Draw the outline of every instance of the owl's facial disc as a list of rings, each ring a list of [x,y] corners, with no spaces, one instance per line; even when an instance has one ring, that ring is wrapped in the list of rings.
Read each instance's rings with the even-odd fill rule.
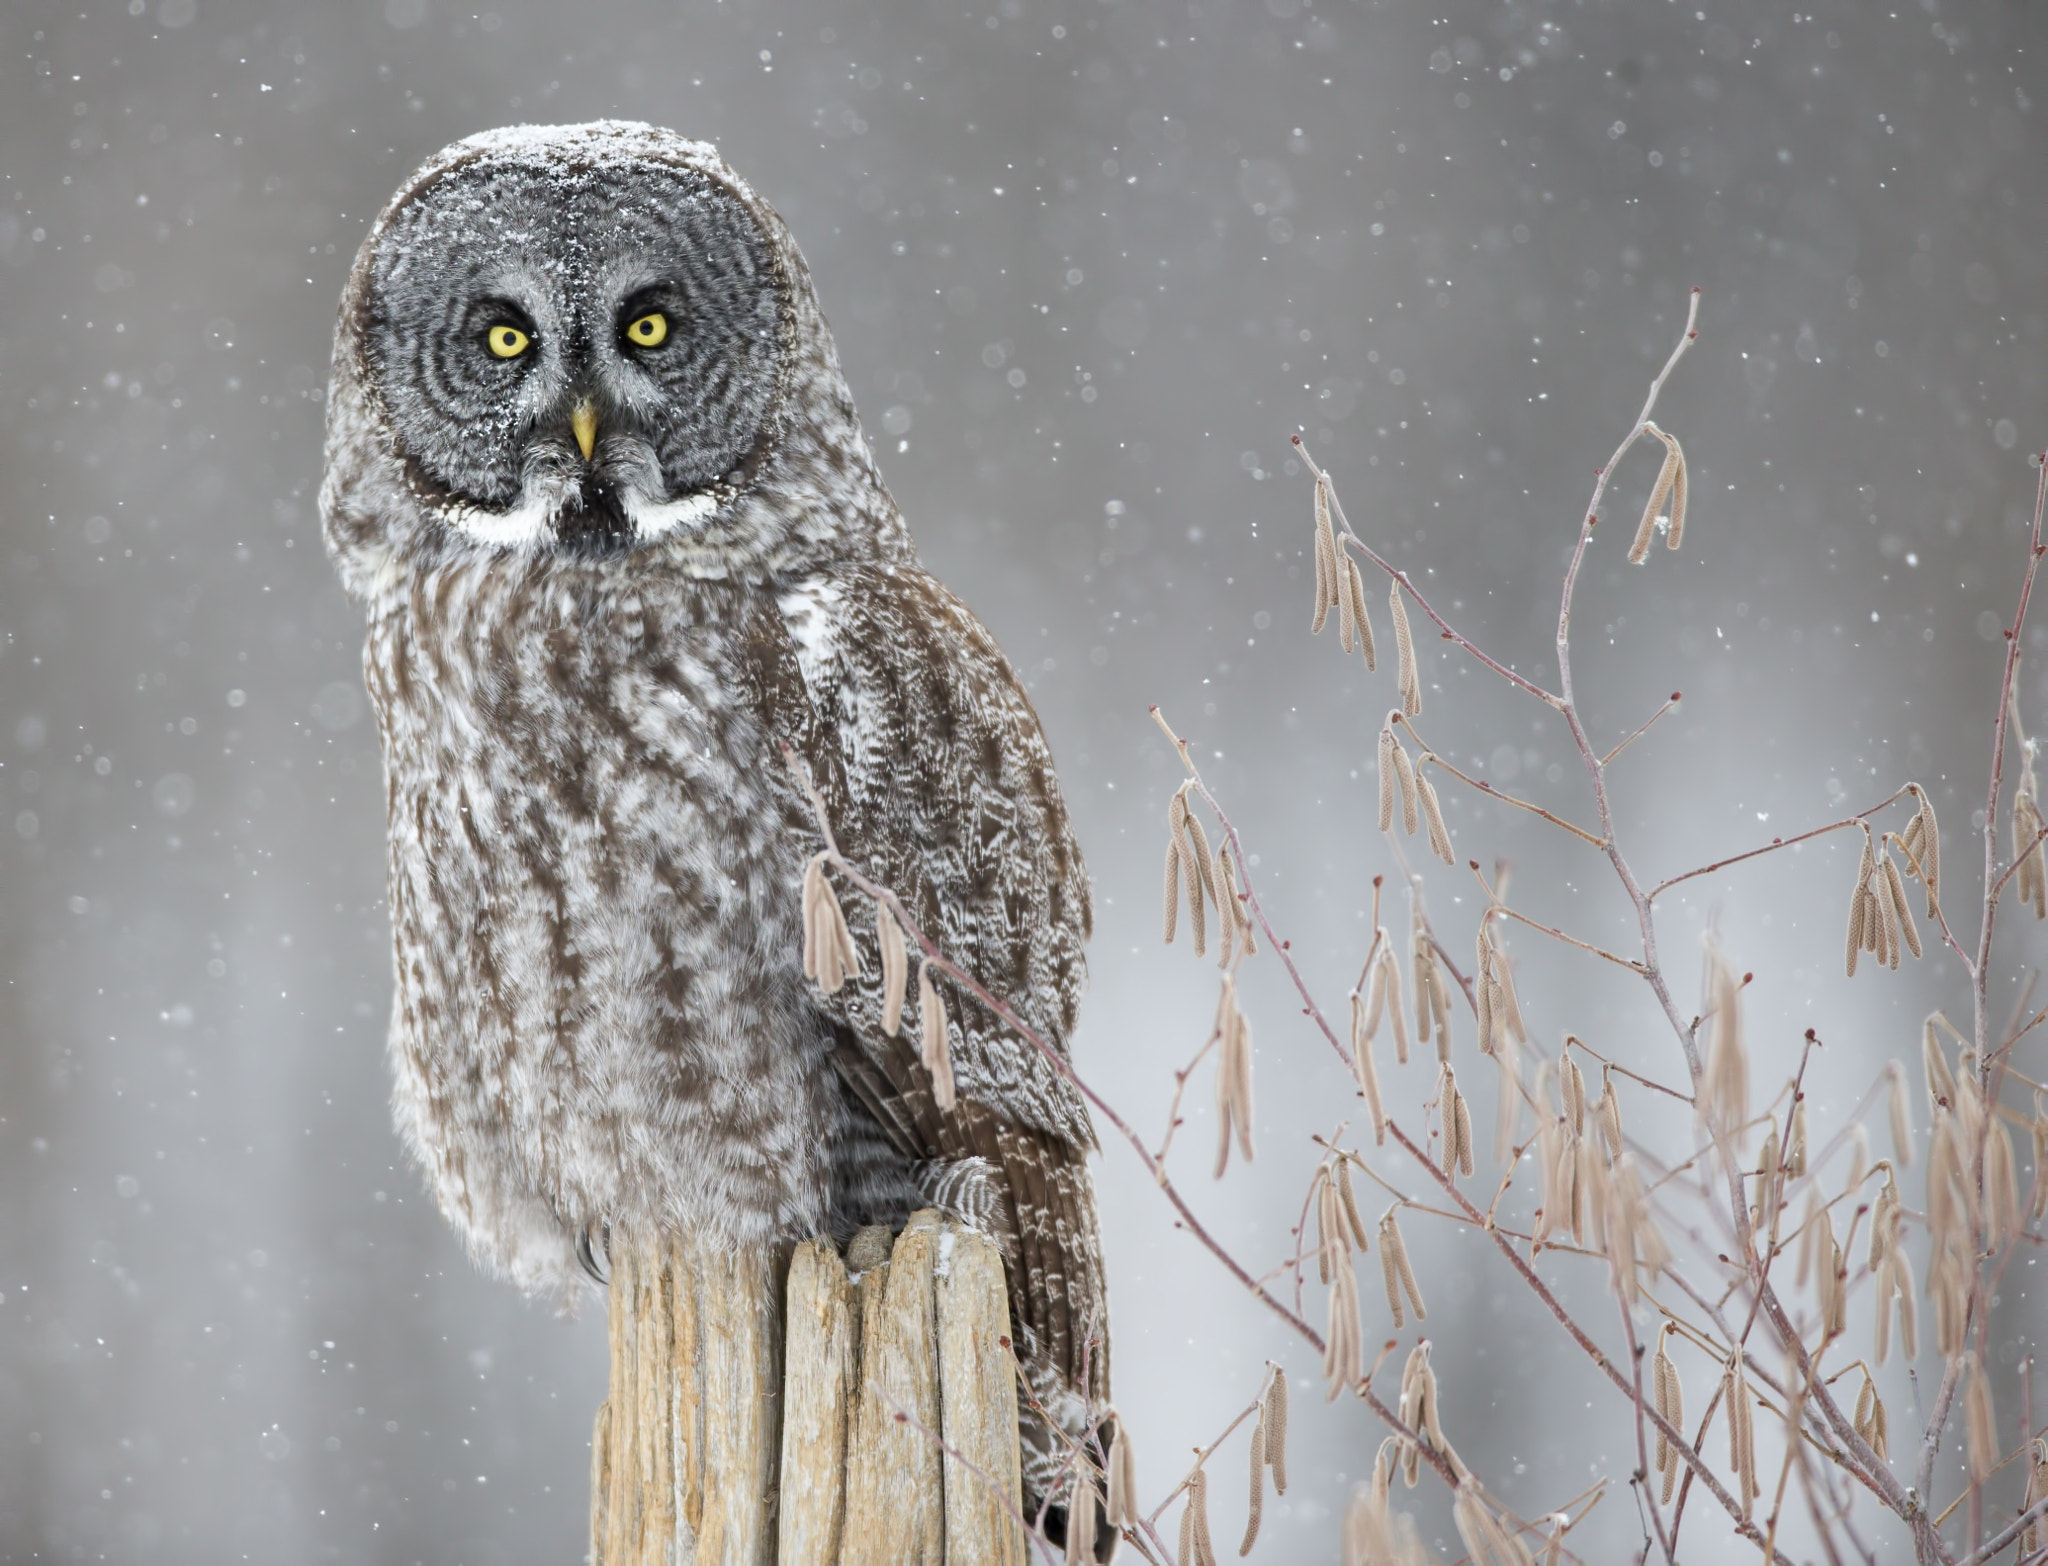
[[[428,513],[479,543],[531,552],[617,550],[702,524],[731,499],[762,439],[778,386],[788,299],[769,246],[740,200],[698,172],[653,160],[573,168],[487,160],[457,167],[418,191],[389,221],[374,257],[361,336],[397,451]]]

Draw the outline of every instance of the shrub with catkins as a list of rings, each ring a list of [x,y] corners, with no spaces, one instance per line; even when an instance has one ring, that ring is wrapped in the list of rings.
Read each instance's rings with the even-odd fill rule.
[[[1397,953],[1374,875],[1370,943],[1345,1007],[1317,994],[1271,892],[1253,898],[1252,856],[1184,744],[1154,709],[1187,775],[1168,801],[1162,915],[1168,945],[1186,920],[1199,956],[1216,933],[1222,987],[1208,1041],[1174,1080],[1166,1136],[1155,1151],[1030,1023],[937,956],[918,965],[925,1068],[953,1101],[939,971],[1031,1042],[1142,1159],[1186,1233],[1208,1248],[1317,1356],[1329,1398],[1358,1397],[1392,1432],[1341,1520],[1346,1566],[1414,1566],[1428,1557],[1412,1520],[1391,1510],[1391,1477],[1442,1483],[1467,1558],[1488,1565],[1583,1558],[1572,1532],[1625,1470],[1551,1512],[1519,1517],[1470,1470],[1445,1438],[1424,1299],[1399,1219],[1463,1225],[1486,1256],[1566,1329],[1555,1341],[1655,1444],[1635,1494],[1645,1558],[1678,1559],[1677,1528],[1728,1527],[1766,1559],[1785,1558],[1787,1530],[1811,1524],[1822,1557],[1986,1562],[2048,1543],[2048,1522],[2018,1524],[1980,1553],[1987,1503],[2048,1498],[2048,1437],[2000,1424],[1991,1370],[2019,1357],[2011,1314],[1991,1307],[2048,1235],[2048,1072],[2027,1058],[2048,1036],[2038,998],[1989,970],[2004,886],[2048,918],[2048,831],[2020,709],[2019,660],[2048,507],[2045,467],[1995,704],[1977,918],[1957,917],[1931,792],[1914,781],[1861,809],[1653,884],[1631,868],[1643,817],[1611,763],[1677,703],[1666,702],[1604,750],[1571,678],[1573,596],[1591,554],[1612,547],[1599,514],[1637,445],[1660,458],[1626,558],[1644,564],[1660,531],[1673,551],[1685,540],[1690,478],[1685,447],[1650,416],[1697,328],[1697,291],[1683,333],[1616,452],[1600,467],[1562,578],[1556,680],[1548,687],[1469,641],[1420,583],[1351,527],[1332,477],[1294,440],[1313,485],[1314,632],[1336,611],[1340,644],[1377,665],[1365,580],[1384,578],[1397,663],[1378,732],[1377,820],[1407,900],[1407,950]],[[1743,1016],[1749,974],[1709,938],[1699,1010],[1687,1016],[1668,968],[1670,889],[1832,833],[1860,833],[1842,965],[1877,985],[1909,955],[1958,964],[1970,1001],[1964,1029],[1932,1012],[1919,1040],[1930,1119],[1917,1212],[1899,1178],[1916,1161],[1906,1069],[1895,1059],[1843,1124],[1808,1076],[1822,1028],[1780,1039]],[[1273,1127],[1310,1181],[1295,1248],[1293,1302],[1209,1230],[1170,1162],[1186,1082],[1213,1049],[1218,1178],[1252,1152],[1252,1051],[1236,971],[1253,949],[1253,916],[1299,998],[1300,1026],[1364,1106],[1310,1141]],[[1536,704],[1584,761],[1582,801],[1553,810],[1478,782],[1445,758],[1488,747],[1477,734],[1434,751],[1415,729],[1422,702],[1415,613],[1457,658]],[[1624,896],[1626,945],[1535,922],[1507,906],[1505,877],[1456,860],[1437,784],[1518,807],[1468,825],[1536,819],[1592,848]],[[804,879],[805,971],[830,993],[863,976],[832,879],[875,897],[884,1024],[899,1025],[910,946],[933,954],[931,938],[830,845]],[[1274,1525],[1264,1486],[1285,1492],[1286,1373],[1270,1365],[1254,1402],[1202,1453],[1185,1483],[1176,1566],[1213,1566],[1205,1466],[1226,1439],[1248,1442],[1247,1555]],[[1565,1033],[1585,989],[1564,966],[1528,989],[1542,1009],[1526,1013],[1505,937],[1513,922],[1523,962],[1602,963],[1630,972],[1667,1035],[1656,1045]],[[1074,1519],[1096,1506],[1149,1558],[1171,1554],[1140,1510],[1122,1416],[1089,1411],[1110,1439],[1100,1491],[1075,1492]],[[1353,1182],[1361,1172],[1396,1195],[1375,1228],[1392,1336],[1371,1364],[1355,1272],[1369,1239]],[[1896,1345],[1916,1375],[1915,1430],[1894,1472],[1879,1377]],[[1579,1317],[1555,1274],[1591,1268],[1637,1354],[1652,1353],[1631,1363],[1600,1344],[1615,1317]],[[1476,1059],[1498,1079],[1500,1115],[1491,1158],[1476,1146],[1466,1086]],[[1686,1431],[1681,1342],[1719,1374],[1695,1433]],[[1783,1426],[1761,1473],[1753,1422],[1760,1406]],[[1437,883],[1438,864],[1479,879],[1477,907]],[[1416,1043],[1435,1046],[1434,1090],[1407,1068]],[[1446,1368],[1472,1364],[1456,1323],[1437,1357]],[[1889,1119],[1892,1157],[1871,1163],[1876,1115]],[[1459,1056],[1450,1014],[1469,1010],[1474,1046]],[[1440,942],[1428,911],[1432,891],[1455,924]],[[1305,1299],[1311,1241],[1323,1301]],[[1431,854],[1411,869],[1406,839],[1421,833]],[[2021,998],[2010,1021],[1993,1011],[2010,989]],[[1694,1524],[1688,1509],[1719,1508],[1716,1524]],[[1283,1070],[1305,1071],[1287,1034]],[[1597,1094],[1581,1057],[1600,1062]]]

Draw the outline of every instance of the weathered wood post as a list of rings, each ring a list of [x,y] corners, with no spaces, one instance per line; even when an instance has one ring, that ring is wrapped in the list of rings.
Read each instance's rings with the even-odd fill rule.
[[[788,1258],[727,1250],[685,1238],[612,1234],[611,1389],[593,1435],[591,1566],[1024,1566],[1016,1398],[1002,1260],[993,1240],[927,1211],[914,1215],[900,1236],[864,1229],[841,1256],[827,1240],[805,1241]]]

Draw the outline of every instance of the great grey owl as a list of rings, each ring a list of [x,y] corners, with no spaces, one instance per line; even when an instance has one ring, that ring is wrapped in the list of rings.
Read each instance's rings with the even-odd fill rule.
[[[1064,1051],[1075,1021],[1091,914],[1085,872],[1033,706],[992,636],[922,565],[865,440],[805,263],[781,219],[708,146],[644,124],[608,123],[484,133],[438,153],[394,195],[358,252],[338,314],[321,512],[332,559],[369,616],[365,668],[385,754],[396,991],[389,1043],[398,1123],[447,1216],[483,1265],[533,1291],[572,1289],[591,1238],[622,1219],[760,1242],[851,1230],[937,1202],[989,1227],[1005,1247],[1017,1340],[1035,1390],[1070,1433],[1108,1393],[1104,1297],[1084,1104],[1045,1058],[957,989],[948,998],[958,1107],[940,1112],[913,1033],[886,1034],[873,921],[851,918],[866,973],[829,998],[804,978],[801,881],[820,834],[781,747],[803,758],[847,858],[896,894],[945,950]],[[1026,1490],[1047,1501],[1058,1442],[1026,1414]]]

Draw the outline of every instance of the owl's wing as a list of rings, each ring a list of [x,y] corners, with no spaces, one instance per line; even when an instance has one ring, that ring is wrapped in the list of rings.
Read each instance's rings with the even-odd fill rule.
[[[890,888],[950,958],[972,973],[1064,1056],[1076,1015],[1091,917],[1087,881],[1045,742],[1027,695],[991,635],[943,586],[913,563],[850,568],[788,587],[780,597],[781,621],[806,699],[776,723],[802,756],[822,797],[841,851],[875,881]],[[1094,1139],[1080,1095],[1044,1055],[958,987],[942,981],[959,1102],[949,1114],[937,1110],[919,1049],[914,997],[898,1037],[884,1033],[879,953],[873,907],[856,894],[843,897],[864,973],[819,1003],[840,1023],[840,1076],[906,1157],[947,1163],[983,1159],[996,1190],[992,1223],[1011,1251],[1012,1314],[1070,1387],[1107,1385],[1100,1350],[1085,1345],[1103,1297],[1093,1199],[1084,1161]]]

